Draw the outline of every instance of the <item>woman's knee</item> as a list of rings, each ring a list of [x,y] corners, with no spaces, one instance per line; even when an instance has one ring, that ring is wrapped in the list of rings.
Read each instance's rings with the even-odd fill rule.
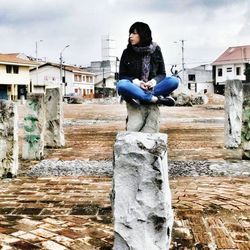
[[[117,84],[117,89],[119,94],[120,93],[129,88],[129,85],[131,85],[131,82],[128,80],[124,80],[126,79],[122,80],[119,80]]]
[[[171,76],[169,80],[169,84],[170,84],[172,89],[174,90],[178,88],[179,83],[179,79],[177,77],[173,76]]]

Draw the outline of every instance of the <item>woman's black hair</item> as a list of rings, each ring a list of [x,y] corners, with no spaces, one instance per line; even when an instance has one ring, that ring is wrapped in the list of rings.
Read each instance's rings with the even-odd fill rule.
[[[137,45],[142,47],[149,46],[152,42],[152,37],[151,30],[148,24],[141,22],[136,22],[130,27],[129,31],[129,35],[135,32],[139,34],[140,38],[140,43]],[[130,45],[130,41],[129,39],[129,43]]]

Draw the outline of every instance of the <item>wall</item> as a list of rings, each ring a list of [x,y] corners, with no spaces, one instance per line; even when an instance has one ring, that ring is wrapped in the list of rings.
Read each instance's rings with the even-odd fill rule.
[[[93,91],[94,93],[94,75],[93,78],[93,82],[88,82],[84,81],[80,82],[76,82],[74,78],[74,75],[80,73],[75,73],[68,71],[64,71],[64,69],[63,68],[62,75],[63,77],[65,74],[65,78],[67,85],[68,86],[63,86],[63,93],[69,94],[71,93],[75,93],[76,88],[77,89],[79,94],[82,95],[84,94],[84,89],[88,92]],[[56,67],[48,65],[47,66],[41,67],[38,70],[38,83],[41,84],[45,84],[47,88],[48,87],[61,87],[60,80],[60,69]],[[36,70],[32,70],[30,73],[30,76],[33,83],[36,84]]]
[[[245,79],[244,70],[245,72],[245,64],[241,63],[243,64],[234,64],[220,65],[216,65],[216,78],[215,82],[218,83],[218,82],[221,83],[226,84],[224,83],[227,79],[228,80],[238,79],[244,81]],[[236,75],[236,67],[241,67],[241,73],[240,75]],[[222,76],[218,76],[218,68],[222,68]],[[227,68],[231,68],[230,67],[232,68],[232,72],[227,72]]]
[[[212,77],[212,70],[206,70],[201,67],[196,67],[198,68],[190,69],[186,69],[185,72],[185,83],[190,83],[194,86],[195,82],[197,87],[196,93],[203,93],[204,89],[208,90],[207,91],[207,93],[214,93],[214,89]],[[195,81],[190,81],[188,77],[188,75],[195,75]],[[194,90],[193,87],[191,90],[195,91]]]
[[[29,67],[27,66],[19,66],[19,72],[18,74],[10,73],[11,74],[6,73],[6,65],[0,65],[0,84],[7,84],[14,85],[12,84],[23,85],[28,85],[30,81],[29,72]]]
[[[49,66],[45,66],[38,69],[38,83],[40,84],[44,84],[52,87],[59,86],[60,78],[60,70],[57,68]],[[32,70],[31,72],[30,70],[30,79],[31,79],[33,84],[36,84],[37,82],[37,74],[36,70]]]

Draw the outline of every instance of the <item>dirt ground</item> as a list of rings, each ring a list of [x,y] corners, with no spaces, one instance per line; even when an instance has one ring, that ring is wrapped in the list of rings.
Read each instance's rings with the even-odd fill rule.
[[[174,160],[213,160],[235,158],[239,158],[238,154],[224,148],[223,142],[224,138],[224,110],[217,106],[195,106],[193,107],[161,107],[161,121],[160,132],[168,134],[168,149],[169,159]],[[65,127],[65,133],[66,143],[65,148],[56,150],[47,150],[47,158],[67,160],[80,159],[99,160],[112,159],[112,154],[113,146],[117,132],[125,130],[126,108],[125,104],[108,104],[110,105],[86,104],[74,105],[64,104],[64,110],[65,120],[73,123],[78,122],[78,125],[68,126]]]
[[[225,149],[223,144],[224,136],[224,111],[222,105],[202,105],[204,106],[182,107],[160,107],[161,119],[160,132],[168,134],[168,155],[170,160],[209,160],[240,159],[240,152]],[[65,147],[58,149],[45,149],[45,159],[66,160],[111,160],[114,142],[117,132],[125,130],[126,108],[126,104],[85,104],[64,104],[64,115],[66,123],[64,129],[66,142]],[[25,113],[24,105],[19,106],[19,119],[21,120]],[[21,161],[23,168],[28,167],[34,163]],[[20,135],[20,148],[22,140],[22,129]]]

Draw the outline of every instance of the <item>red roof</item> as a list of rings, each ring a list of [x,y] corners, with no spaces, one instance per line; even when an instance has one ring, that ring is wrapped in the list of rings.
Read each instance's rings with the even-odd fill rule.
[[[4,64],[2,63],[9,64],[15,64],[20,65],[35,66],[36,64],[36,63],[31,61],[24,55],[19,53],[3,54],[0,53],[0,64]]]
[[[218,65],[234,63],[246,63],[250,61],[250,45],[244,45],[246,46],[242,46],[230,47],[221,55],[211,64],[213,65]]]

